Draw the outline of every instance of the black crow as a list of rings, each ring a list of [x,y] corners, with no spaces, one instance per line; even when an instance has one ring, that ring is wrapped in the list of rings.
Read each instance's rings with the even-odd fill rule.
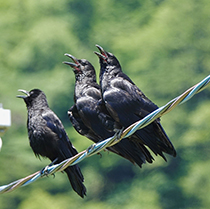
[[[100,65],[100,84],[102,95],[103,100],[108,111],[115,121],[121,124],[121,126],[126,127],[143,118],[150,113],[158,108],[158,106],[148,99],[143,93],[132,81],[127,75],[122,72],[120,64],[116,57],[112,53],[106,52],[100,45],[96,45],[100,52],[93,52],[99,57]],[[176,152],[173,146],[165,132],[160,123],[160,119],[156,119],[156,120],[144,128],[136,131],[134,135],[139,142],[149,147],[156,155],[158,154],[166,160],[166,159],[163,153],[164,152],[173,156],[176,156]]]
[[[75,155],[78,153],[77,151],[70,141],[65,131],[62,123],[53,111],[49,108],[47,100],[44,92],[38,89],[34,89],[29,92],[24,90],[18,90],[27,95],[18,95],[19,98],[23,98],[26,104],[28,112],[27,126],[30,145],[32,149],[36,156],[40,157],[41,156],[49,158],[52,162],[52,164],[62,162],[62,161]],[[86,189],[83,183],[84,179],[82,174],[78,165],[66,167],[65,171],[74,190],[83,198],[86,193]]]
[[[75,83],[75,89],[74,100],[75,104],[69,109],[68,114],[71,122],[78,133],[85,136],[90,139],[96,143],[112,136],[115,134],[115,130],[120,130],[118,129],[123,128],[117,124],[109,114],[103,102],[102,102],[100,86],[97,84],[95,70],[91,63],[84,59],[76,59],[73,55],[65,54],[69,57],[74,61],[74,63],[68,62],[63,62],[68,65],[69,65],[73,68],[75,75],[76,82]],[[142,144],[136,143],[127,139],[124,139],[115,145],[107,148],[108,150],[113,152],[123,157],[140,166],[147,161],[151,163],[153,159],[149,152]]]

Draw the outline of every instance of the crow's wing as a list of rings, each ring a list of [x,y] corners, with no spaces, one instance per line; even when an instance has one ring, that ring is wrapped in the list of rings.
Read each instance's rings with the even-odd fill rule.
[[[59,163],[62,161],[75,155],[78,153],[70,141],[59,118],[53,112],[49,110],[42,114],[43,119],[46,121],[46,125],[48,129],[46,133],[48,133],[46,138],[50,138],[55,141],[53,142],[54,146],[54,150],[52,155],[57,155],[52,157],[55,158],[59,159],[55,162]],[[74,190],[83,198],[86,193],[86,189],[84,185],[83,184],[84,178],[78,165],[73,165],[75,166],[70,166],[65,169],[65,171],[67,174],[70,182]]]
[[[110,113],[114,119],[122,125],[122,126],[127,127],[133,123],[141,119],[147,115],[151,112],[158,108],[155,104],[150,101],[136,86],[127,79],[127,76],[123,76],[121,72],[121,76],[114,77],[110,82],[110,87],[104,92],[103,97],[107,108]],[[144,128],[136,132],[140,140],[152,150],[155,154],[159,154],[165,159],[164,154],[163,156],[162,151],[170,154],[175,155],[175,151],[173,146],[164,131],[159,122],[159,118],[156,121]]]
[[[68,115],[71,122],[76,131],[80,134],[90,139],[96,143],[99,141],[99,137],[89,128],[84,124],[79,114],[75,104],[68,110]]]
[[[42,115],[43,119],[46,121],[46,126],[48,130],[46,132],[47,136],[48,134],[50,138],[51,136],[51,140],[55,140],[53,141],[56,142],[57,150],[58,148],[59,152],[63,158],[62,160],[73,156],[74,155],[75,155],[78,153],[74,147],[73,146],[68,137],[60,120],[52,111],[45,111]]]

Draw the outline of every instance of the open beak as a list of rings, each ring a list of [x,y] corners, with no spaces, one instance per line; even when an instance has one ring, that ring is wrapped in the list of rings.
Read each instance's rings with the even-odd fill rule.
[[[65,61],[63,63],[67,65],[68,65],[73,68],[74,72],[79,71],[80,71],[80,64],[78,59],[72,55],[67,53],[64,54],[64,55],[69,57],[70,58],[74,61],[74,63]]]
[[[76,70],[79,68],[79,64],[77,64],[70,62],[64,61],[63,63],[70,66],[71,67]]]
[[[27,95],[18,95],[15,97],[24,99],[29,96],[30,96],[29,92],[25,90],[21,89],[18,90],[18,91],[23,93]]]
[[[75,64],[79,65],[80,64],[77,58],[70,54],[66,53],[63,55],[67,56],[72,59],[72,62],[73,60]],[[65,61],[64,64],[66,64]]]
[[[100,53],[95,51],[93,52],[100,58],[101,58],[106,61],[106,60],[108,57],[107,52],[100,46],[96,44],[96,47],[99,49]]]

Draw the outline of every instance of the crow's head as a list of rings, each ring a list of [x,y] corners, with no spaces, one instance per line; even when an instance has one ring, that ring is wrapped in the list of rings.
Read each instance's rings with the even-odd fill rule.
[[[17,95],[18,98],[20,98],[24,99],[25,103],[26,103],[27,107],[30,107],[38,105],[41,106],[45,105],[48,106],[46,98],[46,96],[43,91],[42,91],[39,89],[34,89],[30,91],[22,90],[24,89],[19,89],[18,91],[23,93],[26,95]]]
[[[97,45],[95,46],[99,49],[100,53],[95,51],[94,52],[99,58],[101,66],[102,67],[104,67],[104,69],[107,65],[115,67],[120,67],[120,64],[116,57],[111,53],[104,50],[101,46]]]
[[[93,78],[95,81],[96,79],[96,77],[95,70],[91,63],[85,59],[78,59],[74,57],[75,56],[68,54],[64,54],[73,60],[74,62],[75,63],[69,62],[65,62],[67,61],[63,62],[63,63],[68,65],[73,68],[73,70],[76,76],[76,78]]]

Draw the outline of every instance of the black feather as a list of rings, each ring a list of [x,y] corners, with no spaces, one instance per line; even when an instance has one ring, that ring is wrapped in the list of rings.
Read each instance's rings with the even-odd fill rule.
[[[49,158],[53,162],[59,163],[68,158],[72,157],[78,153],[70,141],[68,137],[60,120],[53,111],[49,108],[45,94],[41,90],[37,89],[32,89],[25,97],[21,96],[18,97],[24,98],[27,107],[28,113],[28,118],[27,122],[28,134],[31,147],[36,156],[40,156]],[[83,183],[84,179],[82,174],[78,165],[66,167],[65,171],[74,190],[83,198],[86,193],[86,189]]]
[[[98,55],[100,60],[100,85],[102,93],[102,97],[108,111],[113,118],[124,127],[128,127],[135,122],[143,118],[150,113],[159,107],[156,105],[144,95],[142,91],[138,88],[128,76],[122,72],[120,64],[116,57],[112,54],[105,51],[101,46],[97,46],[102,54],[96,53]],[[137,131],[134,135],[136,137],[135,140],[141,144],[145,145],[151,149],[156,155],[158,154],[166,160],[166,159],[163,153],[164,152],[173,156],[176,156],[176,152],[173,146],[165,132],[162,127],[160,123],[160,119],[156,119],[154,122],[144,128]]]
[[[98,142],[108,138],[115,134],[115,129],[123,128],[117,122],[113,120],[106,108],[105,104],[102,100],[100,87],[96,81],[95,69],[88,61],[83,59],[81,60],[76,59],[76,64],[65,63],[71,66],[74,70],[76,82],[75,83],[75,93],[74,95],[75,103],[68,112],[70,120],[77,132],[87,137],[93,141]],[[128,139],[124,139],[115,145],[107,148],[108,150],[117,154],[140,166],[147,161],[151,163],[153,159],[151,155],[147,149],[141,144],[135,142]]]

